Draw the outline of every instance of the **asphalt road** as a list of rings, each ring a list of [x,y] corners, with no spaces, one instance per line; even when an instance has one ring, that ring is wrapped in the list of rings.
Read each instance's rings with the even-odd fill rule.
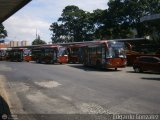
[[[22,62],[0,62],[0,73],[6,80],[8,95],[10,99],[11,105],[11,111],[15,114],[96,114],[111,113],[118,114],[139,113],[137,114],[153,113],[155,114],[160,112],[160,74],[150,73],[134,73],[132,68],[130,67],[119,69],[118,71],[110,70],[97,70],[93,68],[86,68],[81,65],[76,64],[56,65],[38,64],[31,62],[32,63]]]

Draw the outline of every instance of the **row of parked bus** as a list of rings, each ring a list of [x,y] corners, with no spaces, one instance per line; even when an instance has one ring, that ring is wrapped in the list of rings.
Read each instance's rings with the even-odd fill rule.
[[[2,49],[0,53],[1,59],[3,55],[3,59],[10,61],[34,61],[38,63],[48,63],[52,64],[57,63],[63,64],[64,63],[81,63],[85,65],[86,66],[94,66],[98,68],[113,68],[117,71],[117,68],[122,68],[126,66],[127,62],[126,58],[125,47],[123,42],[109,41],[106,40],[102,41],[82,42],[78,43],[64,44],[62,44],[44,45],[36,47],[32,47],[31,49],[23,48],[13,48],[5,50],[5,54],[3,50]]]

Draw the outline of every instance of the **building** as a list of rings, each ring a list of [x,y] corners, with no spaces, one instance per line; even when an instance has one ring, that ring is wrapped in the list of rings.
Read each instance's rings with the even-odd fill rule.
[[[159,21],[160,19],[160,14],[153,14],[155,15],[150,15],[141,17],[140,20],[142,22],[147,22],[150,21],[148,22],[155,21]]]
[[[22,41],[10,41],[9,43],[9,47],[16,47],[27,46],[28,45],[28,41],[24,40]]]
[[[5,48],[9,47],[9,44],[7,43],[0,43],[0,48]]]
[[[4,43],[0,43],[0,48],[14,47],[19,47],[24,46],[22,47],[27,46],[28,46],[28,41],[22,40],[24,41],[11,41],[7,43],[6,42]]]
[[[10,41],[9,43],[9,47],[18,47],[19,46],[19,42],[17,41]]]
[[[27,46],[28,45],[28,41],[22,40],[24,41],[19,42],[21,43],[20,46]]]

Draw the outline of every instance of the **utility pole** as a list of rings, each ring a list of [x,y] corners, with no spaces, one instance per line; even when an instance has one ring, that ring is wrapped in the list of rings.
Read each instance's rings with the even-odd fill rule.
[[[37,27],[36,30],[36,40],[38,38],[37,31]]]

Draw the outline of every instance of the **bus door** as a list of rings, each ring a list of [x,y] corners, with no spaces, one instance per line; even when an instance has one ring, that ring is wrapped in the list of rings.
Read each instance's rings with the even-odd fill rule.
[[[56,61],[57,59],[57,54],[58,50],[54,49],[53,52],[53,60]]]
[[[88,46],[87,53],[87,64],[91,65],[91,53],[92,49],[89,47]]]
[[[84,52],[84,46],[79,48],[79,54],[80,52],[79,57],[79,63],[83,63],[84,61],[84,54],[85,50]]]
[[[46,54],[45,52],[46,56],[45,54],[46,60],[46,62],[49,63],[53,63],[57,61],[57,50],[54,48],[49,48],[47,49],[46,50]]]
[[[97,54],[96,52],[97,56],[96,62],[99,61],[102,65],[103,63],[104,58],[105,60],[105,46],[103,44],[97,45]]]
[[[102,63],[105,61],[106,57],[106,49],[103,45],[102,47]]]

